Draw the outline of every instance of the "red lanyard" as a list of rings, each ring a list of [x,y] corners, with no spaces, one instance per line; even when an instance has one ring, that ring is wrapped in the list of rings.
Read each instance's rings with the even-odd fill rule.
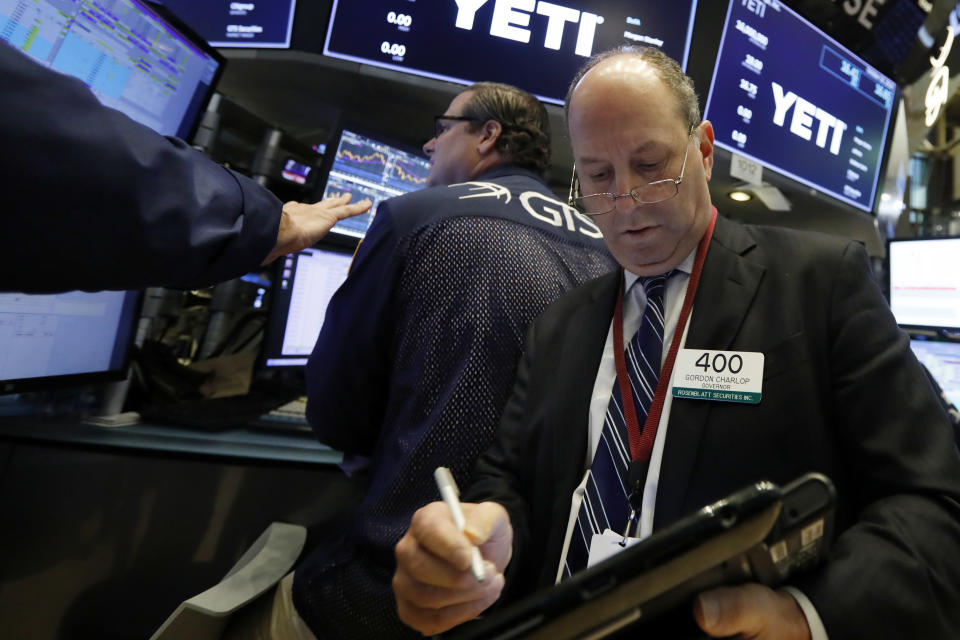
[[[623,304],[624,286],[621,280],[614,316],[614,339],[615,363],[619,388],[626,421],[632,459],[646,463],[650,458],[661,416],[668,384],[699,282],[707,251],[712,237],[718,210],[714,206],[707,230],[698,247],[693,268],[681,311],[667,357],[663,365],[659,376],[656,390],[642,432],[640,428],[626,369],[624,341],[623,336]]]

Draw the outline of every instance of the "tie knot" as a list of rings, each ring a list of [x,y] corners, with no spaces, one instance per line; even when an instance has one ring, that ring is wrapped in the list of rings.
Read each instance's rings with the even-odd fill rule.
[[[661,275],[645,277],[641,277],[640,281],[648,298],[652,295],[658,296],[662,296],[662,291],[668,277],[672,274],[672,269],[671,271]]]

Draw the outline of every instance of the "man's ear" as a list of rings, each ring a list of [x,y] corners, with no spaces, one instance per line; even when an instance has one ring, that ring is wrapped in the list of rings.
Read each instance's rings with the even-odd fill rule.
[[[704,171],[708,182],[712,175],[712,169],[714,161],[714,133],[711,122],[705,120],[697,127],[697,134],[699,138],[699,146],[703,162]]]
[[[481,135],[477,148],[479,155],[484,156],[495,150],[497,141],[503,131],[501,123],[492,119],[486,121],[481,127],[480,131]]]

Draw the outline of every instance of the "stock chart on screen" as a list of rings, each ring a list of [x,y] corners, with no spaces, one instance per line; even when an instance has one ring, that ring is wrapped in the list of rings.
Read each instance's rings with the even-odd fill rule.
[[[429,172],[429,163],[426,159],[370,137],[347,130],[342,130],[322,198],[332,197],[350,192],[353,202],[368,198],[374,203],[368,213],[339,222],[332,231],[360,238],[366,233],[380,203],[384,200],[423,188]]]

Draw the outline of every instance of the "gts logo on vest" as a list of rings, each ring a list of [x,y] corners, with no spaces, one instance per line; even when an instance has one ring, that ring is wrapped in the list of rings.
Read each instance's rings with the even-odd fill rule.
[[[835,155],[839,154],[844,132],[847,128],[847,124],[839,119],[792,92],[784,93],[783,88],[775,82],[771,82],[775,103],[774,124],[783,127],[787,113],[793,108],[793,113],[789,128],[792,133],[806,140],[810,141],[813,135],[812,127],[814,118],[819,122],[815,142],[818,147],[825,148],[828,136],[830,136],[829,152]]]
[[[494,8],[489,33],[494,36],[528,44],[531,38],[530,24],[532,12],[547,19],[543,47],[560,51],[567,22],[578,24],[575,54],[586,57],[592,55],[593,42],[597,25],[604,22],[603,16],[577,10],[541,0],[494,0]],[[476,13],[489,0],[454,0],[458,8],[455,27],[467,30],[473,30]]]

